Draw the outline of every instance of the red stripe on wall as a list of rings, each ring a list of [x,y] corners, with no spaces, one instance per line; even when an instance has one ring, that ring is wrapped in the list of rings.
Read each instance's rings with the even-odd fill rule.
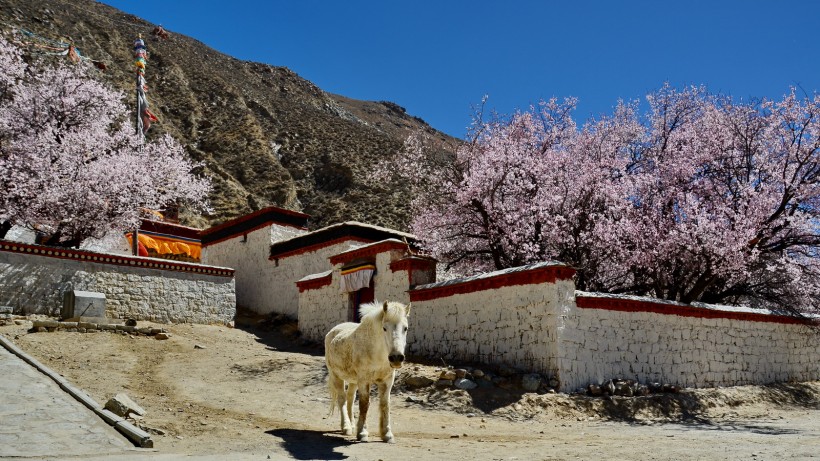
[[[808,324],[813,323],[808,319],[772,314],[740,312],[717,310],[690,306],[669,304],[638,300],[588,296],[576,296],[576,304],[578,308],[589,309],[599,309],[626,312],[646,312],[659,314],[712,319],[724,319],[787,324]]]
[[[416,289],[409,292],[411,302],[424,301],[457,295],[511,286],[547,283],[553,283],[559,280],[570,280],[575,273],[574,269],[562,266],[546,267],[516,272],[507,273],[491,277],[469,280],[459,283],[429,288]]]
[[[364,248],[352,249],[329,258],[332,265],[333,264],[343,264],[356,260],[354,259],[369,257],[374,255],[392,250],[407,250],[408,246],[404,243],[387,241],[381,243],[370,245]]]
[[[326,276],[303,281],[297,281],[296,284],[298,288],[300,293],[309,290],[321,288],[330,285],[332,282],[332,274],[329,274]]]
[[[123,255],[89,252],[89,251],[47,246],[25,244],[7,241],[0,241],[0,251],[27,254],[59,259],[73,260],[92,263],[123,266],[197,273],[228,277],[234,277],[234,269],[171,261],[163,259],[127,256]]]

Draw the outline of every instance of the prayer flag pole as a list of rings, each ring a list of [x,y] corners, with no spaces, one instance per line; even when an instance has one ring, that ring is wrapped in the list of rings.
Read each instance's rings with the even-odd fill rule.
[[[144,112],[147,112],[148,105],[145,93],[147,86],[144,76],[147,56],[147,51],[140,33],[134,43],[134,53],[136,72],[136,100],[137,104],[136,119],[136,135],[140,137],[140,149],[142,149],[147,128],[143,122]],[[132,233],[132,253],[135,257],[139,255],[139,226],[137,226]],[[150,118],[148,124],[150,127]]]

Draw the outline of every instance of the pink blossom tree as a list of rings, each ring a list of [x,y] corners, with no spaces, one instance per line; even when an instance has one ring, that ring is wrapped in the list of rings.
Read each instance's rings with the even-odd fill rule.
[[[191,173],[198,166],[191,162],[180,145],[168,136],[144,143],[130,124],[122,95],[95,79],[85,66],[39,61],[27,67],[20,58],[20,51],[7,41],[0,39],[0,184],[4,192],[0,197],[0,219],[13,224],[22,225],[50,235],[49,243],[74,247],[87,237],[101,237],[110,232],[131,229],[138,225],[141,209],[162,209],[168,205],[184,202],[199,208],[205,207],[210,182]]]
[[[547,260],[558,260],[576,266],[579,289],[646,295],[685,302],[741,303],[787,310],[818,310],[820,222],[820,97],[798,98],[793,91],[778,102],[739,103],[707,93],[702,87],[679,91],[667,86],[648,96],[648,111],[641,115],[638,103],[619,104],[612,115],[577,126],[571,117],[574,101],[549,101],[508,117],[477,117],[470,137],[450,158],[433,152],[422,137],[412,137],[389,172],[410,183],[414,191],[412,228],[434,256],[465,274]]]

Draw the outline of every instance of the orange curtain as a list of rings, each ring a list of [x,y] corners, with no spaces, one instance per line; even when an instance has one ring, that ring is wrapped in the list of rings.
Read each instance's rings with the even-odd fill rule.
[[[140,232],[138,235],[138,242],[147,249],[153,249],[158,255],[186,255],[198,261],[201,255],[201,244],[197,242],[184,241],[152,235],[150,236]],[[132,234],[129,233],[125,235],[130,245],[132,240]]]

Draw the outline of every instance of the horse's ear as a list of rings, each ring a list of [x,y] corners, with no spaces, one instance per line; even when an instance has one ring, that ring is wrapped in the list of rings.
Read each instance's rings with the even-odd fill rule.
[[[383,311],[386,313],[388,309],[388,303],[386,300],[383,305]]]
[[[410,315],[409,314],[411,309],[411,303],[407,305],[405,311],[405,315],[406,317]]]

